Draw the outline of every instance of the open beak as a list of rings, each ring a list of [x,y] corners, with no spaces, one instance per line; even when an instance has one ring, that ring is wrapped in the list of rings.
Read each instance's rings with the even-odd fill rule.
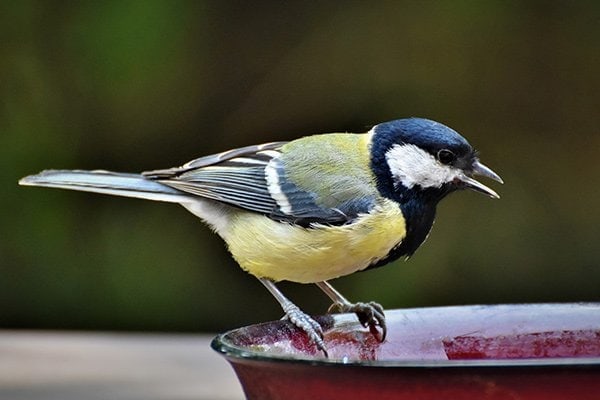
[[[488,195],[489,197],[498,199],[500,197],[495,191],[479,182],[471,177],[466,175],[463,175],[458,178],[465,186],[465,187],[484,194]],[[500,176],[498,175],[489,168],[477,160],[473,163],[472,170],[472,175],[477,175],[486,177],[491,179],[500,183],[504,183]]]

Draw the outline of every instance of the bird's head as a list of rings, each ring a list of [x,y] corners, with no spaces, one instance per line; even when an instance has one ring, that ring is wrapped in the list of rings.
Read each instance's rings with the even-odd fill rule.
[[[371,163],[376,177],[379,190],[383,195],[402,203],[416,197],[427,199],[435,203],[451,192],[462,189],[470,189],[487,195],[493,198],[500,198],[496,192],[473,178],[474,175],[480,175],[502,183],[502,179],[490,169],[480,162],[477,153],[463,137],[449,127],[434,121],[420,118],[409,118],[382,123],[374,126],[371,153]]]

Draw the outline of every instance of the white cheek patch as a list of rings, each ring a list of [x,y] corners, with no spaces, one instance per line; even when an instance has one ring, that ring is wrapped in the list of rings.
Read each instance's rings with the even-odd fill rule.
[[[401,183],[409,189],[415,186],[419,186],[422,188],[440,188],[444,183],[451,182],[461,174],[460,170],[456,168],[442,164],[431,155],[417,146],[410,144],[395,144],[386,152],[386,159],[395,183],[397,184]]]

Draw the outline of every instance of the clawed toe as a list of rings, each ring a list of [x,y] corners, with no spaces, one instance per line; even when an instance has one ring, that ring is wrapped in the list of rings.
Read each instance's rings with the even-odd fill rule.
[[[357,303],[342,303],[336,302],[330,307],[329,312],[337,310],[341,312],[352,312],[356,314],[361,324],[365,327],[369,327],[371,329],[375,329],[378,325],[381,329],[381,334],[380,341],[384,342],[387,332],[387,328],[383,306],[375,302],[371,302],[365,303],[361,302]]]
[[[294,304],[283,295],[271,280],[264,278],[259,278],[260,281],[278,301],[281,305],[287,319],[298,328],[305,332],[312,343],[314,343],[317,348],[324,353],[325,357],[329,356],[323,339],[323,330],[320,324],[303,312]]]
[[[328,356],[327,349],[323,340],[323,330],[320,324],[312,318],[303,312],[296,306],[294,304],[290,303],[284,310],[286,317],[297,327],[305,332],[309,338],[311,342],[313,342],[319,350],[323,352],[326,358]]]

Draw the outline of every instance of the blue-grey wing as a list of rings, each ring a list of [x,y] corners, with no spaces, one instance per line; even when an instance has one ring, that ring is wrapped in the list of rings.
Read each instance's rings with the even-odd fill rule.
[[[314,223],[338,225],[350,222],[359,214],[367,212],[373,205],[371,199],[363,198],[352,201],[346,201],[334,207],[325,207],[320,205],[316,194],[300,188],[287,177],[281,158],[280,148],[287,142],[278,142],[255,146],[250,146],[200,158],[189,162],[181,167],[162,170],[143,172],[146,178],[154,180],[183,192],[225,203],[236,207],[263,214],[273,219],[307,226]]]

